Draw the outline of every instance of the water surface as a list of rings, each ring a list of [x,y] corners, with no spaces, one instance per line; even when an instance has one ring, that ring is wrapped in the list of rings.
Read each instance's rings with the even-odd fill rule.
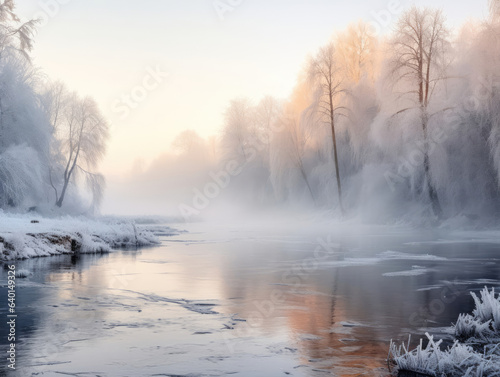
[[[172,237],[162,236],[162,246],[140,250],[117,251],[104,255],[61,256],[16,262],[17,268],[30,270],[33,276],[18,281],[17,295],[18,323],[18,368],[8,376],[286,376],[387,376],[386,358],[390,340],[405,341],[411,333],[415,344],[426,331],[447,337],[447,328],[460,313],[472,310],[471,290],[478,290],[486,285],[498,288],[500,273],[500,240],[493,233],[447,233],[443,231],[418,231],[401,228],[365,227],[361,230],[331,229],[305,230],[300,228],[244,229],[234,226],[178,225],[188,231]],[[2,297],[6,297],[6,269],[0,273]],[[6,327],[2,327],[2,344],[4,348]],[[2,317],[6,317],[6,308],[2,306]]]

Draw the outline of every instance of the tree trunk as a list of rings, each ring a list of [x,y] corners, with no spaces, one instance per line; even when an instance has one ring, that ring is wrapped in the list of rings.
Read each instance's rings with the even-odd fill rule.
[[[61,192],[61,196],[59,198],[56,202],[56,205],[60,208],[61,208],[64,200],[66,191],[68,187],[69,181],[70,180],[65,180],[63,188]]]
[[[307,176],[303,167],[302,163],[300,161],[300,165],[299,169],[303,178],[305,182],[307,187],[315,206],[317,206],[317,203],[316,198],[309,183]]]
[[[427,183],[427,187],[429,194],[433,211],[436,216],[440,219],[443,217],[442,209],[440,203],[437,193],[431,181],[430,168],[429,158],[427,150],[424,155],[424,166],[426,179]]]
[[[428,124],[425,110],[423,108],[422,113],[422,124],[424,139],[424,167],[425,179],[427,183],[427,188],[433,212],[440,220],[443,215],[442,208],[438,197],[437,192],[432,182],[431,177],[430,166],[429,151],[429,147],[427,127]]]
[[[337,144],[336,139],[334,119],[333,100],[330,94],[330,117],[332,136],[333,146],[334,158],[336,174],[338,194],[339,206],[343,217],[345,215],[345,211],[343,206],[342,197],[342,192],[340,176],[338,158]]]

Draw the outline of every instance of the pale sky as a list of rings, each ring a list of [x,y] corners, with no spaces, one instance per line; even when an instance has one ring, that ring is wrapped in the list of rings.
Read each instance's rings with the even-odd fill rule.
[[[291,91],[307,56],[327,41],[335,30],[342,30],[351,22],[361,18],[378,24],[382,33],[390,31],[390,21],[394,21],[400,13],[394,9],[408,8],[413,2],[409,0],[260,0],[140,0],[18,0],[18,12],[24,19],[43,16],[45,22],[37,34],[33,62],[53,79],[60,79],[82,95],[91,95],[98,101],[104,114],[113,125],[107,156],[102,166],[103,173],[110,177],[128,172],[138,160],[148,163],[166,151],[177,134],[185,129],[193,129],[203,136],[215,134],[221,127],[225,108],[232,98],[245,97],[257,101],[266,94],[285,99]],[[451,26],[463,24],[468,18],[483,18],[487,16],[487,1],[427,0],[415,3],[443,8]],[[239,4],[219,18],[215,4]],[[136,101],[127,105],[121,98],[133,94]],[[394,14],[388,19],[374,15],[388,15]],[[151,71],[161,71],[156,76]]]

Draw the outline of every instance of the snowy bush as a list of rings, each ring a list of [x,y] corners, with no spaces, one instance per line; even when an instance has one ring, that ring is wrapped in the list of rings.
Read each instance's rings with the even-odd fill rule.
[[[475,293],[471,293],[475,303],[475,308],[472,315],[460,315],[455,326],[455,335],[457,339],[468,344],[474,345],[477,347],[483,347],[489,344],[500,342],[500,295],[498,298],[494,290],[489,291],[486,287],[481,293],[481,297],[478,297]]]
[[[433,337],[426,333],[428,344],[424,348],[421,340],[419,345],[415,350],[409,351],[409,345],[398,346],[391,342],[389,354],[389,362],[395,366],[392,374],[402,376],[463,377],[493,377],[500,376],[500,333],[499,329],[500,311],[500,298],[495,293],[493,288],[490,292],[486,287],[481,293],[481,298],[472,293],[476,307],[471,315],[460,315],[454,327],[456,340],[453,345],[444,350],[441,349],[442,340],[434,341]]]

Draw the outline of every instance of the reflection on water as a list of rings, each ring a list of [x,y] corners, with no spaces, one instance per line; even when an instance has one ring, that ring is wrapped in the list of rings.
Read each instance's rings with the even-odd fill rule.
[[[500,243],[468,239],[458,242],[438,241],[443,235],[430,232],[417,234],[401,229],[370,229],[354,236],[340,232],[330,235],[281,232],[245,231],[198,226],[191,226],[190,233],[164,239],[161,247],[139,251],[116,251],[107,255],[64,256],[16,262],[18,267],[33,272],[29,279],[18,281],[17,297],[18,313],[18,370],[11,376],[60,375],[141,376],[165,375],[306,376],[387,376],[386,359],[390,339],[406,340],[409,333],[414,335],[414,341],[427,330],[445,336],[443,328],[455,320],[459,313],[472,310],[472,301],[467,293],[485,286],[498,286],[500,268],[497,254]],[[5,284],[6,274],[2,270],[1,281]],[[3,343],[7,329],[2,327]],[[7,297],[4,285],[0,293]]]

